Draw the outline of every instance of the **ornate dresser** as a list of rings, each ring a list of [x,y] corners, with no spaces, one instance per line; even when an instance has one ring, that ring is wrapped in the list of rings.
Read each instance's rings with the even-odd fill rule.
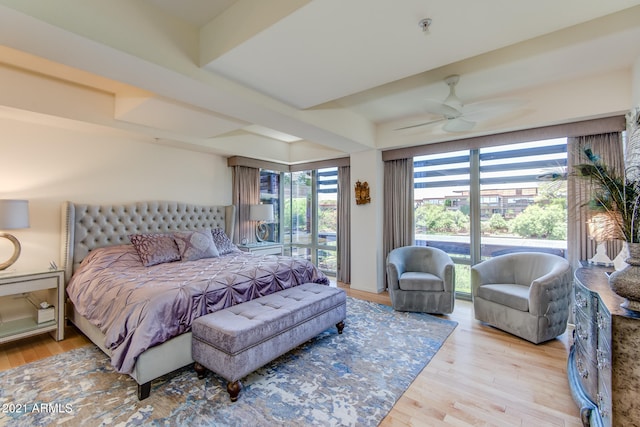
[[[640,313],[624,309],[619,305],[625,300],[611,291],[606,273],[609,269],[591,266],[576,269],[573,297],[573,304],[575,328],[567,368],[569,384],[573,398],[581,409],[582,422],[586,426],[640,426]]]

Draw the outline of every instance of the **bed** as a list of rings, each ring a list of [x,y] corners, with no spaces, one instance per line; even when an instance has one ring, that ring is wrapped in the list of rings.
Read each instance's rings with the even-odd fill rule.
[[[240,251],[231,242],[233,235],[235,206],[205,206],[173,202],[156,201],[114,205],[93,205],[65,202],[62,207],[62,239],[61,252],[68,298],[67,318],[111,358],[112,365],[119,372],[128,374],[138,383],[138,399],[149,397],[152,380],[193,363],[191,352],[191,322],[200,316],[287,288],[309,282],[329,284],[327,277],[311,263],[303,259],[272,255],[256,255]],[[160,258],[148,257],[147,246],[151,237],[166,241],[167,236],[175,237],[181,258],[175,259],[173,246],[169,258],[163,251]],[[203,257],[194,256],[188,239],[186,246],[178,237],[210,238],[216,243]]]

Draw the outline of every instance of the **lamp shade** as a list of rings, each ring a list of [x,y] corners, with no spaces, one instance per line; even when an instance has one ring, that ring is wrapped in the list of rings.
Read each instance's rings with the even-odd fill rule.
[[[274,220],[274,214],[273,205],[269,204],[261,204],[257,205],[250,205],[250,220],[255,221],[262,221],[269,222]]]
[[[617,230],[616,226],[618,219],[607,213],[600,213],[593,216],[587,223],[589,237],[599,243],[609,240],[618,239],[621,238],[616,234]]]
[[[4,199],[0,201],[0,230],[27,228],[29,227],[29,217],[28,200],[10,200]]]

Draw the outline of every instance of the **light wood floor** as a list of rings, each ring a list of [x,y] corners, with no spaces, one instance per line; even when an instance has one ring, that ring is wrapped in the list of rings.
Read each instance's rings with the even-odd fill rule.
[[[475,321],[471,302],[457,300],[454,314],[443,317],[459,322],[457,327],[438,352],[399,400],[380,425],[384,427],[395,426],[532,426],[580,426],[579,412],[571,397],[566,376],[566,363],[569,345],[567,333],[555,340],[537,346]],[[0,371],[89,344],[88,340],[72,327],[66,327],[65,341],[57,342],[46,334],[40,336],[0,345]],[[390,305],[388,293],[376,294],[353,290],[341,285],[350,296]]]

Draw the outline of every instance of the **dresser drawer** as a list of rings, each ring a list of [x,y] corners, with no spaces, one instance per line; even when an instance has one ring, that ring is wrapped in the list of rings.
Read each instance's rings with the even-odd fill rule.
[[[591,293],[583,288],[576,286],[574,294],[574,305],[575,327],[574,338],[575,342],[579,342],[585,356],[595,361],[595,355],[598,337],[598,329],[595,320],[598,309],[597,299],[594,298]]]
[[[575,363],[580,382],[584,390],[590,399],[595,402],[598,386],[598,376],[597,361],[595,355],[595,348],[589,351],[584,347],[584,343],[577,339],[574,344],[575,348]]]
[[[578,283],[574,287],[573,300],[576,312],[582,312],[587,319],[593,319],[596,312],[598,308],[598,300],[593,294],[593,293]]]
[[[599,376],[598,386],[598,390],[595,401],[601,416],[603,425],[606,427],[610,427],[612,424],[612,400],[610,388],[611,371],[610,369]]]
[[[595,320],[597,333],[597,347],[599,352],[606,350],[609,360],[611,356],[611,340],[612,333],[611,322],[611,318],[608,312],[604,307],[600,307],[600,308],[596,314]],[[606,369],[611,369],[611,363],[609,363]]]

